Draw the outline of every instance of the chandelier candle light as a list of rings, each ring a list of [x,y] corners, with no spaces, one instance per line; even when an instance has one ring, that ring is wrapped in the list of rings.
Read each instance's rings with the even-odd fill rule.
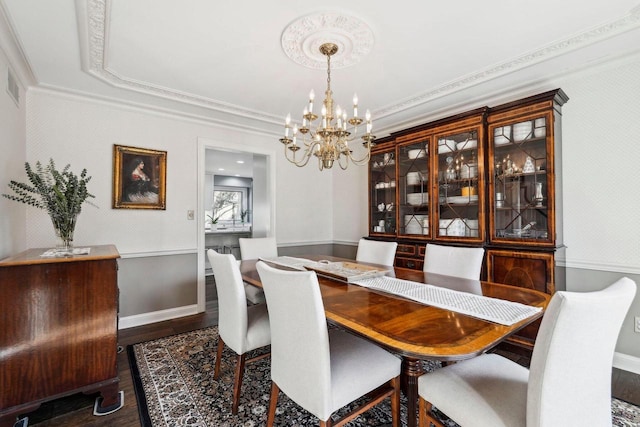
[[[336,161],[342,170],[346,169],[350,161],[357,165],[364,165],[369,161],[371,148],[374,144],[375,137],[372,133],[372,124],[370,112],[366,110],[365,121],[366,131],[361,137],[363,145],[366,151],[362,158],[353,158],[353,150],[349,148],[348,143],[356,139],[359,125],[363,124],[363,119],[358,117],[358,98],[354,94],[353,101],[353,118],[347,118],[347,112],[338,105],[334,113],[331,85],[331,71],[330,64],[331,56],[338,52],[338,46],[332,43],[325,43],[320,46],[320,52],[327,57],[327,86],[321,112],[321,120],[315,125],[318,116],[313,113],[314,91],[310,91],[308,107],[304,108],[301,127],[291,123],[291,116],[287,115],[285,123],[285,136],[279,140],[284,144],[286,159],[299,167],[305,167],[312,155],[317,156],[319,169],[330,169]],[[296,159],[296,152],[303,148],[302,157]],[[298,134],[302,134],[301,138],[303,147],[298,144]],[[352,126],[348,131],[348,125]]]

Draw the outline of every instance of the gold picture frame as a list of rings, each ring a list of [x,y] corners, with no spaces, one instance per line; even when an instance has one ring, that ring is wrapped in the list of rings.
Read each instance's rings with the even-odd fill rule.
[[[119,145],[114,144],[113,153],[113,199],[112,208],[117,209],[151,209],[166,210],[166,170],[167,152],[163,151]]]

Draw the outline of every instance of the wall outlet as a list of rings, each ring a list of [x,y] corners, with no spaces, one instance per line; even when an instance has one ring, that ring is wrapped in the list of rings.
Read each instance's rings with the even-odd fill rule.
[[[634,321],[634,329],[636,333],[640,333],[640,316],[635,316]]]
[[[194,220],[194,211],[192,210],[188,210],[187,213],[187,219],[190,220]]]

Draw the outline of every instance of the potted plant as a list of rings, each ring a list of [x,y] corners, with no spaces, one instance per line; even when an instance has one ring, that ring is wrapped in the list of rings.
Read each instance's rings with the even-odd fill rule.
[[[211,215],[208,214],[206,215],[208,219],[207,220],[211,225],[211,229],[213,230],[217,229],[217,224],[220,217],[218,216],[214,217]]]
[[[70,164],[66,165],[60,172],[56,169],[54,161],[50,159],[49,164],[43,167],[40,162],[36,162],[34,171],[28,161],[24,164],[29,183],[23,183],[11,180],[8,186],[16,194],[2,194],[6,198],[45,210],[49,214],[56,233],[61,242],[60,247],[61,251],[69,251],[72,246],[76,222],[84,202],[91,203],[86,199],[96,197],[87,191],[87,184],[91,178],[87,174],[87,170],[83,169],[79,176],[70,171]]]
[[[251,211],[247,209],[248,210],[245,210],[241,211],[241,223],[244,224],[247,219],[248,221],[249,216],[247,215],[249,215]]]

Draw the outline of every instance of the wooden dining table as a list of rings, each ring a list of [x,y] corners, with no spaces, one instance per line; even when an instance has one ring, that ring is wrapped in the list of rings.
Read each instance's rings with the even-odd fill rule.
[[[416,427],[418,398],[417,379],[424,373],[422,360],[450,362],[473,358],[491,349],[519,330],[541,317],[550,299],[550,295],[530,289],[489,282],[464,279],[402,268],[393,268],[389,273],[397,278],[451,289],[543,308],[535,314],[517,323],[508,326],[484,320],[457,312],[420,303],[402,297],[318,275],[320,288],[327,320],[394,352],[402,358],[402,387],[407,399],[407,427]],[[256,269],[257,260],[244,260],[240,265],[243,281],[262,288],[260,277]],[[344,261],[354,261],[335,257],[311,255],[302,255],[298,257],[311,260]]]

